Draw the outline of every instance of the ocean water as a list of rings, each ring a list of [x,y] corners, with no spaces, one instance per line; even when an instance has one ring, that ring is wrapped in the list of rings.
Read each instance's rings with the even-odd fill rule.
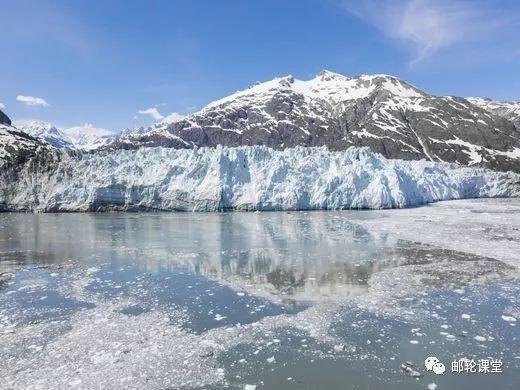
[[[237,213],[166,213],[0,214],[0,379],[0,388],[137,388],[324,389],[460,389],[517,388],[520,378],[520,286],[518,268],[520,261],[520,199],[447,201],[430,206],[404,210]],[[501,373],[452,373],[453,360],[494,361]],[[434,356],[446,366],[443,376],[425,368],[424,359]]]

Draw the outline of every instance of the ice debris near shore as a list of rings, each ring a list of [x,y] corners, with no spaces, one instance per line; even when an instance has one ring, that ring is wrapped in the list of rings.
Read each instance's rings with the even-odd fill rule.
[[[280,151],[261,146],[229,148],[225,147],[188,149],[146,148],[135,150],[101,151],[89,153],[58,152],[40,162],[37,157],[0,173],[0,210],[53,211],[163,210],[204,211],[237,210],[365,209],[398,208],[415,206],[441,200],[487,197],[520,197],[520,175],[477,168],[462,167],[455,164],[418,161],[390,160],[365,148],[352,147],[344,151],[333,152],[326,149],[297,147]]]

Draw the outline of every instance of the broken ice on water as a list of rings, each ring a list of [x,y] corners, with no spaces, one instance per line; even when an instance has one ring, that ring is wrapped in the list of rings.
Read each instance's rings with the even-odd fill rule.
[[[509,388],[517,382],[520,366],[518,323],[520,316],[518,271],[520,247],[520,201],[514,199],[457,201],[406,210],[196,214],[58,214],[54,215],[0,214],[0,362],[0,374],[5,388],[182,388],[283,389],[360,387],[412,389],[419,388]],[[423,363],[429,355],[443,360],[448,369],[452,359],[500,358],[504,363],[504,373],[493,376],[460,377],[427,373]]]

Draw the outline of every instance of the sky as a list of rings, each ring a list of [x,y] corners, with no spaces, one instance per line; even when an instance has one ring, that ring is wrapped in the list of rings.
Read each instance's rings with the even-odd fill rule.
[[[172,113],[187,114],[198,110],[210,102],[261,81],[290,74],[299,79],[310,79],[323,68],[349,76],[378,73],[397,76],[434,95],[481,96],[504,100],[520,100],[520,2],[513,0],[223,0],[141,0],[80,1],[58,0],[0,0],[2,46],[0,64],[0,108],[13,119],[41,119],[65,128],[87,123],[114,131],[150,123]]]

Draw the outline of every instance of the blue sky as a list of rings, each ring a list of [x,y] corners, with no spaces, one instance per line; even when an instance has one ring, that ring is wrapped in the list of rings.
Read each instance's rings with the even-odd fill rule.
[[[497,1],[477,0],[380,0],[230,0],[138,1],[0,0],[2,12],[2,57],[0,63],[0,101],[6,113],[15,119],[35,118],[50,121],[64,127],[87,123],[113,130],[152,122],[152,116],[137,113],[154,108],[164,115],[176,112],[184,114],[195,111],[209,102],[260,81],[268,80],[276,76],[291,74],[298,78],[310,78],[322,69],[328,69],[347,75],[386,73],[400,77],[428,92],[439,95],[486,96],[497,99],[520,100],[520,2],[512,0]]]

